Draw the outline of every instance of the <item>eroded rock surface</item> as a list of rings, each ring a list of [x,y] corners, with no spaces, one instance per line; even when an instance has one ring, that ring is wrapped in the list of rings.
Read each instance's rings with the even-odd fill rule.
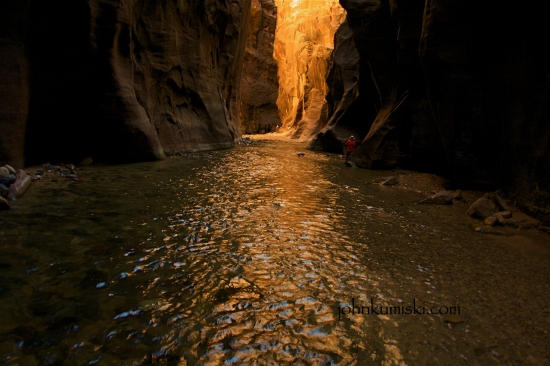
[[[351,132],[362,140],[353,158],[358,166],[370,168],[400,166],[443,173],[461,186],[505,187],[515,191],[518,204],[541,217],[550,218],[550,157],[548,146],[550,135],[550,114],[545,106],[550,100],[550,57],[535,41],[537,35],[546,33],[542,13],[530,7],[504,2],[497,7],[488,1],[448,2],[438,0],[388,1],[340,0],[341,4],[348,11],[347,24],[352,31],[357,51],[337,40],[333,58],[341,51],[352,57],[358,51],[360,60],[358,85],[352,94],[352,101],[341,117],[335,112],[329,113],[330,122],[310,144],[310,149],[341,150],[343,142]],[[329,78],[330,95],[343,95],[341,81]]]
[[[242,133],[249,134],[275,132],[277,125],[281,125],[277,104],[278,87],[277,65],[273,57],[275,33],[277,18],[277,8],[273,0],[252,0],[251,5],[250,28],[249,35],[246,47],[241,85],[240,125]]]
[[[293,138],[305,140],[313,136],[326,124],[328,110],[325,99],[328,89],[325,81],[328,69],[328,59],[333,48],[334,34],[344,19],[345,13],[337,0],[275,0],[278,10],[277,28],[275,42],[274,56],[278,66],[279,92],[277,103],[282,124],[282,132]]]
[[[0,58],[4,75],[0,80],[0,129],[0,161],[17,165],[30,164],[48,159],[78,160],[89,154],[102,160],[122,161],[153,159],[183,151],[231,147],[240,134],[238,123],[238,103],[240,79],[250,12],[250,0],[195,0],[151,2],[128,0],[106,2],[94,0],[51,3],[29,0],[11,4],[4,2],[1,6]]]

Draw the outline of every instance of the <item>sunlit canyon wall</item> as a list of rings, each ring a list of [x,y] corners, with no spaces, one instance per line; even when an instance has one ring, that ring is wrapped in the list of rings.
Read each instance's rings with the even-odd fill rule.
[[[345,12],[337,0],[275,0],[278,10],[274,55],[278,68],[279,90],[277,104],[282,124],[282,132],[293,138],[306,139],[314,135],[326,122],[327,110],[325,97],[327,93],[326,77],[328,70],[328,60],[333,48],[334,34],[345,18]]]
[[[53,3],[33,0],[2,1],[0,10],[0,164],[9,163],[20,166],[48,160],[71,161],[90,155],[97,160],[126,161],[162,158],[166,154],[188,151],[231,147],[240,135],[238,123],[239,87],[252,0],[164,0],[160,1],[120,0],[109,1],[89,0],[64,0]]]
[[[250,29],[245,51],[245,55],[241,83],[240,114],[240,124],[242,133],[250,134],[274,132],[277,125],[281,125],[277,105],[278,85],[277,66],[273,56],[275,33],[278,13],[274,0],[251,0]]]
[[[328,80],[332,106],[328,124],[309,145],[311,149],[342,151],[342,143],[349,133],[359,135],[361,143],[354,157],[358,166],[370,168],[377,167],[404,166],[443,173],[463,187],[499,187],[513,190],[520,205],[548,222],[550,216],[550,55],[538,41],[538,35],[547,34],[545,14],[536,8],[507,1],[496,4],[487,0],[451,2],[440,0],[340,0],[348,15],[346,24],[338,31],[334,55],[335,65]],[[358,54],[360,60],[357,68],[352,64]],[[358,85],[353,84],[355,74],[359,79]],[[358,49],[352,50],[351,37]]]

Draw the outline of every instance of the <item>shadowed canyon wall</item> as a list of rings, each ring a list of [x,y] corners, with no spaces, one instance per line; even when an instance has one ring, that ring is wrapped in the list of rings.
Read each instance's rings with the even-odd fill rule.
[[[250,0],[170,0],[156,1],[124,0],[106,2],[95,0],[62,0],[54,4],[30,0],[16,2],[1,2],[0,7],[0,106],[0,161],[18,166],[57,159],[73,161],[87,155],[111,161],[124,161],[152,159],[183,151],[232,147],[239,135],[239,87],[250,14]]]
[[[345,12],[336,0],[275,0],[278,10],[277,28],[276,32],[274,56],[278,66],[279,90],[277,103],[282,123],[281,131],[291,137],[304,140],[312,137],[326,122],[327,109],[325,98],[327,91],[326,76],[328,69],[328,59],[333,48],[334,33],[345,18]]]
[[[509,188],[515,191],[519,203],[542,218],[550,218],[550,156],[548,147],[550,135],[549,95],[550,87],[550,57],[536,41],[538,35],[547,34],[544,17],[539,10],[507,1],[496,4],[490,1],[447,2],[440,0],[340,0],[348,14],[347,23],[337,33],[332,69],[327,79],[334,106],[330,111],[328,124],[309,145],[311,149],[338,150],[349,133],[359,134],[361,143],[353,157],[358,166],[370,168],[400,165],[443,173],[462,186],[477,186]],[[349,73],[359,76],[359,85],[353,84]],[[348,40],[352,36],[357,49],[353,50]],[[360,61],[358,66],[353,63],[358,53]],[[351,107],[338,109],[344,102]]]
[[[241,86],[240,123],[242,133],[250,134],[274,132],[277,125],[281,125],[277,104],[278,87],[277,65],[273,57],[275,35],[277,19],[277,8],[273,0],[252,0],[252,4],[250,20],[250,30],[246,47]]]

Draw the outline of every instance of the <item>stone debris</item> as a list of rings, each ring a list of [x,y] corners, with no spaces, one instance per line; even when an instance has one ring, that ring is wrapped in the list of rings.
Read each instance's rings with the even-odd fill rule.
[[[74,164],[61,165],[54,165],[47,163],[40,168],[28,174],[27,172],[21,169],[15,169],[7,164],[0,168],[0,197],[2,197],[2,202],[0,205],[0,209],[5,210],[11,208],[10,201],[15,201],[23,196],[28,190],[33,182],[39,182],[47,180],[54,182],[58,182],[57,177],[63,177],[75,180],[78,180],[76,174],[76,169]],[[88,163],[91,163],[91,157]]]
[[[0,210],[6,210],[11,208],[10,201],[15,201],[19,198],[24,195],[31,185],[31,178],[24,170],[18,169],[17,170],[8,165],[0,166]]]
[[[511,226],[520,229],[526,229],[540,227],[540,221],[532,218],[516,208],[514,200],[503,190],[499,190],[493,193],[487,193],[481,198],[474,202],[471,207],[467,210],[467,214],[474,218],[483,220],[484,224],[490,226]]]
[[[250,145],[254,144],[254,141],[249,138],[251,137],[244,137],[239,140],[239,144]]]

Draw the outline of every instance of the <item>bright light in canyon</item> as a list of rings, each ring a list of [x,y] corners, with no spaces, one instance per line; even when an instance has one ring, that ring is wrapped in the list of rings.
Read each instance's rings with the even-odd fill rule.
[[[275,37],[274,55],[278,68],[279,90],[277,104],[284,132],[294,138],[307,139],[317,132],[326,122],[323,110],[327,88],[325,79],[328,69],[327,61],[334,46],[334,35],[339,26],[345,20],[345,11],[340,5],[338,0],[274,0],[277,7],[277,25]]]

